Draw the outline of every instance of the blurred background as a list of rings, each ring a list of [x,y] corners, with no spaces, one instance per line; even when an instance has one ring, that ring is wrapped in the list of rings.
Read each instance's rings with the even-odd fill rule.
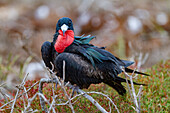
[[[92,43],[98,46],[106,46],[106,49],[118,57],[138,62],[134,65],[143,69],[148,68],[162,60],[166,60],[170,58],[170,0],[99,0],[30,0],[1,0],[0,3],[0,84],[6,82],[8,87],[12,89],[15,88],[15,84],[20,83],[23,77],[27,73],[29,73],[28,79],[33,79],[46,76],[44,69],[40,51],[41,46],[44,41],[52,41],[58,19],[62,17],[68,17],[73,20],[75,32],[76,35],[87,35],[91,34],[97,37],[90,43]]]

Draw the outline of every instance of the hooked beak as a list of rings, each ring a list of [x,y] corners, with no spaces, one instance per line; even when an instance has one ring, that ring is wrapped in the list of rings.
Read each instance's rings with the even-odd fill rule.
[[[64,23],[61,27],[61,29],[63,33],[63,36],[68,29],[68,26],[65,24]]]

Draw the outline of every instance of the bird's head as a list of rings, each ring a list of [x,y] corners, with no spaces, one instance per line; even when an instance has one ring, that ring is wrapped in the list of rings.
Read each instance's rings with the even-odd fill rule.
[[[62,17],[64,18],[59,19],[56,25],[56,32],[59,32],[61,30],[63,32],[63,36],[67,30],[70,30],[74,32],[73,24],[71,19],[67,17]]]
[[[60,53],[64,52],[65,48],[72,44],[74,40],[74,31],[73,24],[71,19],[67,17],[62,17],[64,18],[59,19],[56,25],[56,34],[57,38],[54,46],[56,51],[59,53]]]

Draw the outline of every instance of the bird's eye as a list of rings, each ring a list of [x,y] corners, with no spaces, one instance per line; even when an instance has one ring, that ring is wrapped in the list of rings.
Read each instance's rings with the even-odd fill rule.
[[[68,22],[69,26],[73,23],[71,21]]]
[[[61,25],[59,22],[58,24],[59,28]]]

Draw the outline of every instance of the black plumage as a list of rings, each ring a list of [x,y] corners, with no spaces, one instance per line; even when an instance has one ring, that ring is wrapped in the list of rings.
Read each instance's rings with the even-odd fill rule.
[[[121,60],[113,55],[109,52],[105,50],[105,47],[97,47],[88,43],[95,37],[93,36],[74,36],[74,41],[72,44],[65,48],[64,52],[60,53],[57,52],[54,47],[56,41],[59,34],[58,30],[61,30],[61,26],[64,24],[68,26],[67,30],[71,30],[74,31],[73,26],[71,19],[64,17],[58,21],[58,22],[56,26],[56,32],[53,39],[53,42],[45,42],[42,46],[41,48],[42,58],[45,63],[45,65],[51,69],[52,67],[50,63],[51,62],[53,63],[58,76],[62,78],[63,74],[63,60],[65,61],[66,65],[65,70],[66,68],[65,75],[65,81],[70,81],[71,84],[75,84],[81,88],[87,88],[92,84],[97,84],[102,82],[114,88],[118,93],[122,95],[126,93],[126,91],[124,87],[121,83],[122,82],[126,82],[126,80],[125,79],[118,76],[122,71],[122,66],[128,72],[132,73],[134,71],[133,70],[126,68],[129,66],[133,64],[133,62],[124,60]],[[148,75],[147,74],[135,71],[135,73],[146,75]],[[139,85],[141,84],[134,82],[134,84]]]

